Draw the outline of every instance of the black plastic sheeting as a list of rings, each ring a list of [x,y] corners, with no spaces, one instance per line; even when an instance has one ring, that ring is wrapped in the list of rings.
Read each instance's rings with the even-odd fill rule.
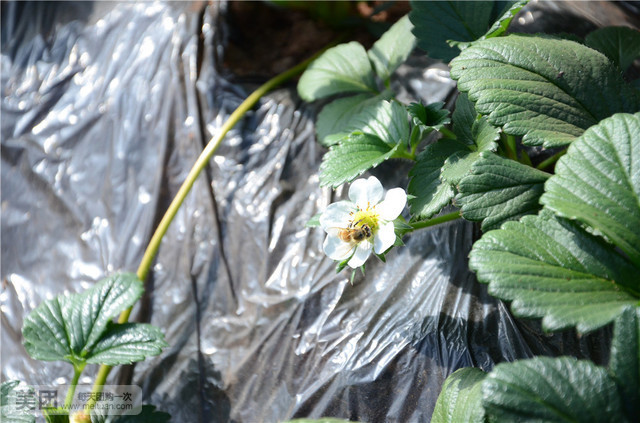
[[[347,193],[319,188],[318,169],[323,150],[315,141],[313,122],[316,109],[298,100],[293,82],[267,96],[227,137],[205,173],[199,178],[164,239],[144,297],[132,316],[163,328],[170,346],[160,356],[111,373],[109,384],[131,382],[142,386],[146,401],[172,414],[175,422],[274,422],[296,417],[332,416],[363,421],[428,421],[445,377],[462,366],[476,366],[488,371],[497,363],[540,354],[553,355],[568,353],[606,363],[608,330],[580,338],[570,332],[544,336],[536,322],[515,320],[504,304],[492,297],[467,268],[467,256],[477,231],[471,223],[459,222],[412,234],[388,256],[387,265],[371,258],[365,275],[349,285],[347,271],[336,275],[333,262],[322,254],[323,231],[304,227],[306,220]],[[69,364],[31,360],[22,346],[21,329],[24,316],[41,302],[61,293],[81,291],[112,272],[136,270],[153,229],[204,145],[253,87],[240,84],[221,64],[226,38],[225,3],[17,3],[2,3],[2,380],[19,379],[35,385],[65,384],[72,373]],[[405,98],[430,102],[445,100],[454,86],[447,78],[446,66],[423,58],[421,53],[400,69],[396,86]],[[406,185],[407,162],[382,165],[373,172],[387,189]],[[89,366],[80,383],[92,383],[97,366]]]

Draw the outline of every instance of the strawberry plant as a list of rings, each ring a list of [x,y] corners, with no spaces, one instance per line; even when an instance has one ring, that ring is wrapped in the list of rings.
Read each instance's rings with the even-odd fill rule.
[[[400,159],[413,161],[407,188],[410,220],[395,220],[397,238],[413,231],[458,218],[480,222],[483,234],[470,253],[469,266],[494,296],[509,302],[516,317],[541,318],[544,330],[551,331],[573,328],[583,334],[613,323],[615,331],[608,368],[570,357],[532,359],[500,364],[488,374],[478,369],[463,369],[449,376],[436,406],[433,421],[637,421],[640,412],[639,363],[640,263],[640,97],[636,82],[625,79],[624,72],[640,54],[640,32],[617,26],[594,31],[582,41],[541,34],[508,34],[509,23],[525,2],[413,2],[411,14],[398,22],[368,50],[354,42],[333,47],[312,63],[299,81],[298,92],[307,101],[331,99],[317,117],[317,140],[328,149],[320,167],[320,185],[339,187],[384,162]],[[431,57],[448,62],[459,92],[452,115],[441,104],[401,104],[390,89],[390,76],[412,51],[415,43]],[[358,251],[355,245],[369,240],[325,241],[325,252]],[[364,225],[357,220],[343,219],[343,231]],[[338,264],[338,271],[352,262],[349,257]],[[322,225],[330,238],[334,228]]]

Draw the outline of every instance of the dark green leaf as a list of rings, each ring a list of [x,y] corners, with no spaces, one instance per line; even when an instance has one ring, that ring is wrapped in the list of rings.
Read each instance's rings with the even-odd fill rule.
[[[461,93],[458,97],[455,110],[453,116],[454,124],[453,129],[458,141],[464,144],[468,145],[468,149],[459,151],[450,156],[444,163],[441,174],[441,180],[449,183],[454,186],[458,184],[461,179],[469,173],[472,165],[478,159],[481,152],[496,150],[499,133],[497,129],[487,122],[486,117],[479,117],[477,114],[473,105],[465,94]]]
[[[57,297],[44,302],[30,313],[24,321],[23,332],[25,349],[33,358],[46,361],[63,360],[73,364],[83,362],[90,356],[90,351],[101,338],[112,318],[135,303],[143,291],[142,283],[135,274],[116,274],[101,281],[83,293]]]
[[[486,117],[482,117],[478,115],[473,104],[465,93],[460,93],[456,101],[453,117],[454,122],[453,131],[457,135],[457,140],[465,144],[469,145],[469,150],[478,152],[487,151],[494,151],[497,147],[497,141],[499,138],[499,130],[487,122]]]
[[[473,128],[480,116],[476,111],[475,107],[466,94],[461,92],[456,100],[455,107],[453,114],[453,119],[454,123],[453,127],[453,131],[459,141],[469,145],[473,144],[474,137],[473,134]]]
[[[482,407],[482,382],[486,375],[482,370],[475,368],[463,368],[456,371],[445,380],[442,390],[437,400],[431,421],[433,423],[456,423],[460,422],[473,423],[484,423],[484,411]]]
[[[472,1],[412,1],[410,19],[414,26],[413,32],[417,39],[418,46],[427,52],[430,57],[440,59],[448,62],[458,54],[458,49],[451,47],[446,43],[450,40],[460,42],[474,41],[484,36],[488,29],[492,28],[494,21],[504,13],[504,6],[506,2],[510,7],[514,2]]]
[[[451,122],[449,116],[450,112],[446,109],[443,109],[444,103],[442,102],[436,102],[428,105],[424,105],[420,103],[411,103],[407,108],[408,111],[414,125],[422,127],[424,131],[431,129],[439,130],[440,129]]]
[[[457,185],[463,177],[469,174],[472,166],[479,158],[479,153],[466,150],[467,151],[461,151],[454,154],[445,160],[440,176],[442,181],[448,183],[457,189]]]
[[[470,174],[462,179],[458,185],[459,194],[455,197],[455,202],[461,209],[462,216],[466,219],[474,221],[482,221],[482,231],[497,229],[504,221],[517,220],[524,215],[537,213],[542,207],[539,203],[539,199],[543,192],[545,181],[549,178],[549,174],[511,160],[487,152],[480,154],[480,159],[474,163]]]
[[[378,76],[383,80],[387,80],[397,67],[405,61],[415,46],[416,39],[411,32],[412,26],[407,15],[396,22],[391,27],[378,41],[376,41],[368,52],[368,55]]]
[[[369,93],[360,94],[353,96],[338,99],[326,105],[318,115],[316,123],[316,132],[318,140],[321,144],[328,147],[337,143],[352,132],[359,129],[352,123],[352,119],[359,114],[366,108],[378,103],[381,99],[385,99],[389,97],[390,93],[387,91],[377,96]]]
[[[445,125],[450,124],[449,111],[441,108],[445,105],[442,101],[426,105],[419,103],[412,103],[406,108],[411,118],[413,126],[410,138],[410,150],[414,152],[416,148],[426,135],[435,130],[441,130]]]
[[[406,109],[397,102],[392,101],[381,100],[375,103],[367,105],[364,109],[350,120],[350,124],[354,131],[360,131],[366,134],[374,135],[387,144],[391,145],[403,143],[408,146],[409,134],[409,126]]]
[[[408,188],[409,193],[417,197],[410,201],[411,213],[420,219],[427,219],[437,213],[448,204],[455,194],[455,186],[470,170],[472,165],[477,159],[481,151],[491,151],[496,149],[499,135],[497,129],[490,125],[484,117],[478,117],[472,104],[465,95],[461,93],[456,102],[456,109],[453,116],[457,140],[442,139],[430,145],[418,156],[416,164],[409,174],[412,178]]]
[[[70,420],[68,410],[61,407],[42,407],[42,413],[47,423],[69,423]],[[84,423],[81,419],[77,421]]]
[[[640,112],[634,115],[619,114],[603,121],[588,130],[575,142],[571,145],[567,152],[558,162],[555,169],[556,174],[545,184],[546,191],[540,202],[562,216],[582,222],[602,234],[627,254],[630,260],[640,269],[640,170],[640,143],[637,138],[640,133]],[[640,282],[635,287],[640,293]]]
[[[91,414],[92,423],[166,423],[170,421],[171,417],[168,413],[156,410],[156,407],[152,405],[142,405],[140,414],[124,415],[117,415],[113,414],[113,410],[110,410],[110,414],[106,414],[105,410],[98,409]]]
[[[627,69],[635,59],[640,58],[640,31],[627,27],[605,27],[596,30],[587,35],[585,39],[585,44],[599,51],[609,57],[623,72]]]
[[[507,2],[497,2],[498,4],[505,3],[503,7],[502,12],[500,16],[493,24],[482,39],[487,38],[491,38],[501,36],[506,33],[508,27],[512,20],[515,16],[522,8],[522,7],[528,3],[528,0],[523,1]]]
[[[627,307],[615,321],[614,332],[609,363],[609,370],[616,382],[622,397],[622,402],[626,416],[629,422],[640,421],[640,307]]]
[[[424,137],[431,132],[435,130],[441,130],[443,127],[451,122],[448,110],[441,108],[445,105],[442,101],[426,105],[419,103],[412,103],[406,107],[414,126],[411,136],[410,147],[413,151]]]
[[[614,382],[605,369],[597,366],[592,362],[584,360],[579,361],[571,357],[550,358],[546,357],[538,357],[528,360],[522,360],[511,363],[498,364],[482,383],[483,405],[490,421],[519,422],[579,422],[583,423],[620,422],[624,421],[620,399]]]
[[[428,219],[438,212],[449,203],[456,193],[450,183],[441,181],[440,177],[443,165],[448,157],[460,151],[469,151],[468,146],[455,140],[447,139],[441,139],[436,142],[427,146],[423,152],[418,155],[416,163],[409,173],[411,179],[408,186],[408,193],[416,197],[409,201],[411,213],[418,219]]]
[[[330,48],[312,63],[308,67],[301,77],[298,84],[298,93],[302,99],[309,102],[336,94],[353,92],[357,93],[361,92],[377,94],[377,88],[372,67],[366,52],[362,45],[356,42],[351,42]]]
[[[489,118],[493,125],[502,126],[504,133],[523,136],[523,144],[550,147],[566,145],[582,134],[584,130],[615,113],[629,111],[634,112],[640,109],[640,98],[635,91],[624,82],[618,69],[602,54],[590,48],[572,41],[522,35],[510,35],[505,37],[493,38],[477,42],[462,52],[460,56],[451,62],[451,76],[458,81],[458,87],[461,91],[468,92],[470,99],[476,102],[476,110]]]
[[[164,336],[160,329],[152,325],[139,323],[127,323],[123,324],[112,324],[102,336],[100,340],[93,348],[87,360],[88,363],[114,365],[129,364],[133,362],[145,360],[148,356],[155,356],[161,353],[162,349],[168,345],[164,340]]]
[[[613,321],[625,306],[637,304],[638,298],[626,288],[638,283],[638,270],[631,265],[611,246],[601,239],[586,232],[574,223],[555,216],[544,208],[537,216],[525,216],[518,222],[505,222],[501,229],[486,233],[474,245],[470,255],[469,267],[477,272],[478,281],[489,283],[489,293],[505,300],[512,300],[512,311],[519,317],[543,317],[542,323],[545,330],[558,330],[576,325],[579,332],[588,332]]]
[[[285,422],[283,423],[349,423],[350,421],[351,420],[346,420],[335,418],[331,418],[327,417],[327,418],[312,419],[306,418],[296,419]]]
[[[387,159],[391,157],[398,147],[398,143],[394,146],[390,146],[374,135],[359,133],[353,133],[339,144],[332,147],[324,156],[320,168],[320,175],[321,185],[327,186],[337,187],[356,178],[368,169],[375,167]]]

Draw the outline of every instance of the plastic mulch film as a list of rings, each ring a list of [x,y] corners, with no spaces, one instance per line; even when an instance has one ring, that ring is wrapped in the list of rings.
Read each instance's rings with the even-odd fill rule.
[[[336,275],[334,263],[322,253],[323,231],[304,227],[307,220],[347,192],[319,188],[318,169],[323,150],[315,141],[313,121],[316,110],[298,99],[292,83],[267,96],[229,135],[195,185],[165,237],[143,297],[132,317],[162,327],[170,346],[158,357],[112,372],[108,383],[141,385],[146,402],[172,414],[175,422],[275,422],[297,417],[333,416],[368,422],[429,420],[445,377],[462,366],[476,366],[489,371],[496,363],[539,355],[573,354],[604,363],[608,331],[579,338],[570,332],[544,336],[535,322],[515,320],[504,304],[492,297],[467,268],[467,255],[477,234],[473,224],[460,222],[412,234],[387,256],[387,264],[369,260],[366,275],[349,284],[347,271]],[[72,368],[66,363],[33,361],[22,347],[22,319],[41,302],[63,292],[78,292],[115,271],[135,271],[154,228],[204,145],[252,88],[238,84],[218,64],[225,48],[225,3],[2,3],[2,381],[17,379],[36,385],[66,384]],[[405,96],[427,102],[444,101],[454,87],[443,64],[415,58],[402,68],[395,83]],[[406,187],[406,163],[386,163],[373,171],[385,188]],[[80,383],[91,383],[98,366],[89,366]]]

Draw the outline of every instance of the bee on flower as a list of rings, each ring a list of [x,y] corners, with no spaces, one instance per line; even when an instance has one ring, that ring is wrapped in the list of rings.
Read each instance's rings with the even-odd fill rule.
[[[327,234],[323,247],[325,254],[332,259],[338,261],[348,260],[347,264],[354,269],[363,265],[373,251],[377,254],[385,253],[394,243],[396,239],[393,221],[400,215],[406,204],[407,198],[405,191],[400,188],[391,189],[385,193],[380,181],[373,176],[367,179],[359,179],[353,182],[349,189],[349,201],[340,201],[329,205],[322,213],[319,219],[320,225]]]

